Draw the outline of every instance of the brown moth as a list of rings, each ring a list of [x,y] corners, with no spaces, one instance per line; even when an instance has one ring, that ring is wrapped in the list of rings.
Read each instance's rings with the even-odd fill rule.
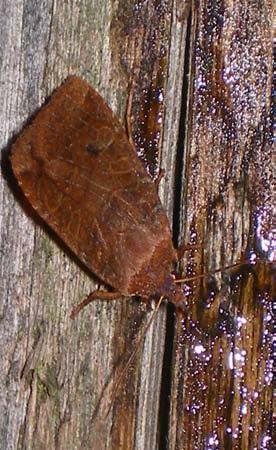
[[[107,285],[112,288],[113,292],[94,292],[85,303],[94,298],[111,298],[136,295],[144,299],[164,297],[178,307],[184,309],[184,296],[181,288],[177,285],[171,272],[177,257],[177,253],[173,246],[168,220],[157,193],[156,187],[145,170],[134,149],[129,142],[123,127],[102,98],[89,84],[78,77],[74,76],[68,78],[55,92],[48,103],[42,107],[30,125],[25,128],[13,145],[11,155],[12,168],[20,186],[31,205],[44,220],[87,267],[92,272]]]

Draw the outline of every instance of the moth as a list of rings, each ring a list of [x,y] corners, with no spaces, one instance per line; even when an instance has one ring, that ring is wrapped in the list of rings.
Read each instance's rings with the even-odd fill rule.
[[[55,91],[49,102],[41,108],[30,125],[25,128],[12,146],[11,155],[11,164],[19,185],[32,206],[43,220],[49,225],[90,271],[111,288],[111,292],[98,291],[91,294],[85,303],[95,298],[115,298],[123,296],[138,296],[147,301],[153,298],[165,298],[179,308],[185,309],[184,293],[176,283],[172,271],[177,258],[177,253],[173,245],[171,232],[168,219],[158,196],[156,186],[147,173],[135,150],[130,143],[121,124],[103,99],[87,82],[76,76],[71,76]]]

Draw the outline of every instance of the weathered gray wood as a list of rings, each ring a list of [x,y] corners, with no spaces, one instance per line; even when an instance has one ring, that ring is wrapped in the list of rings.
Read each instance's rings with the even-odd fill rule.
[[[160,310],[157,318],[147,334],[143,349],[138,354],[123,384],[118,389],[118,396],[111,404],[112,393],[118,376],[145,327],[149,316],[144,307],[135,301],[95,302],[73,322],[68,318],[72,307],[94,288],[95,284],[45,230],[32,217],[15,198],[16,190],[10,175],[7,156],[11,139],[51,92],[71,73],[82,75],[105,97],[114,111],[124,120],[127,107],[129,124],[131,128],[143,103],[134,109],[127,96],[132,91],[134,107],[140,88],[148,89],[152,84],[164,90],[166,106],[165,132],[161,131],[166,145],[162,153],[162,164],[165,168],[168,180],[172,179],[176,141],[175,134],[180,107],[186,21],[181,18],[183,6],[168,2],[137,4],[131,1],[87,0],[65,2],[35,1],[29,2],[0,0],[1,57],[1,112],[0,129],[2,160],[0,232],[1,264],[1,343],[0,448],[4,450],[25,449],[145,449],[152,450],[158,446],[158,413],[165,327],[165,307]],[[162,180],[162,197],[171,212],[173,181]],[[157,80],[156,75],[159,69],[157,49],[162,47],[164,51],[162,62],[163,77]],[[160,154],[161,139],[156,148]],[[110,414],[104,417],[110,406]]]
[[[181,318],[176,322],[169,438],[168,448],[172,450],[272,448],[272,311],[273,283],[271,269],[273,200],[272,165],[272,118],[270,114],[272,89],[272,3],[268,1],[245,1],[229,3],[201,1],[194,6],[192,27],[191,88],[192,92],[187,123],[185,165],[183,228],[184,241],[194,243],[204,242],[204,247],[187,255],[184,274],[199,274],[245,259],[250,252],[263,260],[251,269],[245,266],[216,277],[216,283],[209,284],[204,280],[191,283],[188,298],[196,328],[188,320],[184,326]]]

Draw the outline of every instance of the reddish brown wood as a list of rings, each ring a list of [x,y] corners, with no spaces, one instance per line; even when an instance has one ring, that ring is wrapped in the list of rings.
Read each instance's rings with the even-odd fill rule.
[[[273,393],[272,382],[272,341],[273,275],[271,264],[273,243],[272,145],[272,121],[270,117],[272,98],[272,66],[273,56],[272,39],[271,2],[242,1],[230,3],[203,1],[194,3],[192,33],[189,115],[186,137],[185,172],[183,195],[185,214],[182,224],[183,242],[204,242],[204,251],[189,255],[182,264],[187,275],[207,272],[218,266],[224,266],[243,258],[245,254],[257,255],[261,259],[256,265],[239,267],[236,273],[215,277],[211,283],[205,280],[192,283],[187,291],[193,321],[198,323],[200,331],[192,329],[190,321],[176,320],[173,354],[170,423],[168,446],[169,450],[234,449],[251,450],[255,448],[274,448],[272,441]]]

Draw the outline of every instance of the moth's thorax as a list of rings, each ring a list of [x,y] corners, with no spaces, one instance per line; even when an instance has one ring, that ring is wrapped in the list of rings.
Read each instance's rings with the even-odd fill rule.
[[[156,235],[154,245],[152,249],[148,248],[148,253],[145,251],[145,258],[142,260],[140,265],[136,267],[137,270],[133,273],[129,280],[128,294],[136,294],[144,298],[151,298],[157,296],[162,286],[166,286],[168,278],[173,268],[173,263],[176,259],[176,253],[172,243],[169,228],[164,227],[164,231],[163,236]]]

